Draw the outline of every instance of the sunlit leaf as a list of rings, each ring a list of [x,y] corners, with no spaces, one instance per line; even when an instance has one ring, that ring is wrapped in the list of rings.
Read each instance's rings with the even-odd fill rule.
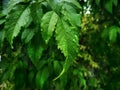
[[[54,30],[55,30],[55,26],[58,20],[58,15],[53,11],[49,11],[51,12],[47,12],[43,17],[41,21],[41,26],[42,30],[41,28],[42,34],[42,36],[46,43],[48,43],[48,42],[52,35]]]
[[[69,67],[74,60],[77,54],[78,50],[78,37],[77,30],[76,29],[72,29],[64,20],[59,20],[58,25],[57,23],[56,34],[56,40],[58,45],[58,49],[60,49],[66,58],[65,64],[64,65],[63,70],[59,76],[58,77],[62,75]]]

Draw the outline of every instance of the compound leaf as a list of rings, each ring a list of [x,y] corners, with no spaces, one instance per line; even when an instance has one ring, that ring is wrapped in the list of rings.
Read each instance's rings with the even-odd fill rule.
[[[56,28],[56,39],[58,46],[58,47],[62,52],[66,58],[65,64],[64,65],[63,70],[59,76],[55,79],[53,80],[55,80],[61,76],[69,67],[73,61],[74,61],[76,56],[78,52],[78,34],[77,30],[72,28],[73,27],[70,27],[68,23],[61,19],[60,21],[59,19],[59,21]]]
[[[11,45],[12,47],[14,37],[16,37],[19,33],[21,29],[21,27],[25,27],[31,20],[30,14],[30,10],[28,6],[27,8],[21,5],[19,5],[15,7],[10,13],[9,15],[8,13],[7,19],[5,24],[6,36],[7,39]]]

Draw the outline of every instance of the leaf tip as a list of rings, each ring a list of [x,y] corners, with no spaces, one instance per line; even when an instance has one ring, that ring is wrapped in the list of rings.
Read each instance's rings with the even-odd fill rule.
[[[64,74],[65,70],[64,67],[63,69],[59,75],[55,78],[52,80],[55,81],[58,79]]]

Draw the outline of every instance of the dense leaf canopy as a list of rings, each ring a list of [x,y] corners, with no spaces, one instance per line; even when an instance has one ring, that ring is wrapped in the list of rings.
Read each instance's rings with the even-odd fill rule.
[[[120,90],[120,41],[119,43],[120,35],[120,0],[1,0],[0,3],[0,90]]]

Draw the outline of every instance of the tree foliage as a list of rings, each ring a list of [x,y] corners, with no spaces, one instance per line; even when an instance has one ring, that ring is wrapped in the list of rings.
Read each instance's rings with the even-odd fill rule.
[[[0,3],[0,65],[0,89],[3,90],[67,90],[65,89],[72,90],[120,90],[120,77],[119,79],[120,71],[120,49],[119,45],[120,33],[120,5],[118,0],[64,0],[2,0]]]

